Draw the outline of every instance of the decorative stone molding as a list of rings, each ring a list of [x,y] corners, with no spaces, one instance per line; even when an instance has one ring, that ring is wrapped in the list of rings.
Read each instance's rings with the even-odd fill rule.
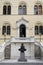
[[[25,24],[26,27],[28,27],[28,23],[30,23],[22,17],[19,21],[16,21],[16,22],[18,29],[21,24]]]
[[[19,28],[21,24],[24,24],[26,27],[26,37],[28,37],[27,32],[28,34],[28,24],[29,22],[22,17],[19,21],[16,22],[18,30],[18,38],[20,34],[19,31],[21,30]]]

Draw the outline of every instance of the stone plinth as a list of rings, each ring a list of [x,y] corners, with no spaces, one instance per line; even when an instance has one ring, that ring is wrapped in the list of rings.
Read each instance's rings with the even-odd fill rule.
[[[18,61],[27,61],[25,58],[25,53],[23,52],[27,50],[25,48],[23,44],[22,42],[21,47],[19,50],[20,52],[20,57]]]

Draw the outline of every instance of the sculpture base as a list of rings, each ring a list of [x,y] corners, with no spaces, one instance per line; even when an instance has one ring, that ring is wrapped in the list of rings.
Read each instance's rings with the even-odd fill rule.
[[[25,62],[23,61],[27,61],[27,59],[19,59],[18,61]]]
[[[20,57],[18,61],[27,61],[27,59],[25,59],[25,53],[22,53],[21,51],[20,56]]]

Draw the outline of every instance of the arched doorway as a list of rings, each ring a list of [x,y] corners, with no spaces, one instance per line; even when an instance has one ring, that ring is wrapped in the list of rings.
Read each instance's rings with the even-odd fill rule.
[[[20,37],[26,37],[26,26],[23,24],[21,24],[20,27]]]
[[[40,47],[35,45],[35,58],[37,59],[41,59],[41,48]]]
[[[4,58],[6,59],[10,59],[11,55],[11,44],[9,44],[9,45],[5,47],[4,54]]]

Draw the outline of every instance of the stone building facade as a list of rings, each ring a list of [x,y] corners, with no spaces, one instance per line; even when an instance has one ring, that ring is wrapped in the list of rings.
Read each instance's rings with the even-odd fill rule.
[[[22,43],[23,43],[26,49],[27,49],[25,53],[26,58],[29,59],[43,59],[43,45],[42,47],[43,43],[43,0],[0,0],[0,60],[3,59],[18,59],[20,55],[20,53],[18,49],[19,49]]]

